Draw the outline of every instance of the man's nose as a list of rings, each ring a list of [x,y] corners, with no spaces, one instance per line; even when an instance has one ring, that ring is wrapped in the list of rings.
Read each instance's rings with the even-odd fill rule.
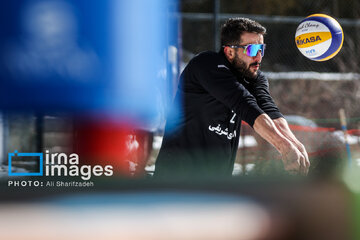
[[[261,51],[260,49],[257,53],[257,55],[253,57],[254,59],[255,60],[259,62],[262,60],[262,56]]]

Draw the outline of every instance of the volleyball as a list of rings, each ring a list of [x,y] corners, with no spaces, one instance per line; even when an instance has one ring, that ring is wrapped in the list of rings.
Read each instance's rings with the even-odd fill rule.
[[[341,25],[333,18],[327,15],[323,14],[312,14],[301,21],[296,30],[295,39],[296,46],[303,55],[308,58],[315,61],[325,61],[330,59],[334,57],[341,49],[343,44],[344,38],[344,34]]]

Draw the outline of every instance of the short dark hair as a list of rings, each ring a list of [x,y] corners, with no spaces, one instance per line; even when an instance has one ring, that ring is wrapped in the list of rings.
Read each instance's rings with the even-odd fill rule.
[[[235,45],[239,44],[240,38],[243,32],[251,32],[258,33],[264,35],[265,35],[266,31],[266,28],[264,27],[259,23],[253,20],[246,18],[229,18],[222,27],[221,32],[221,44],[222,46],[227,45]]]

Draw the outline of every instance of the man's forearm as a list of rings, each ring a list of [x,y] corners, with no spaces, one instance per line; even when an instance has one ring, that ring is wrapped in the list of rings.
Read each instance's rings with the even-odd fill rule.
[[[287,119],[285,119],[281,117],[273,120],[274,123],[277,128],[281,133],[283,135],[294,144],[297,146],[302,143],[300,143],[300,142],[295,136],[290,129],[288,124],[286,120]]]
[[[276,126],[272,119],[266,114],[260,114],[256,119],[253,126],[254,130],[263,138],[274,146],[281,154],[283,153],[290,147],[291,143],[287,137],[282,134]]]

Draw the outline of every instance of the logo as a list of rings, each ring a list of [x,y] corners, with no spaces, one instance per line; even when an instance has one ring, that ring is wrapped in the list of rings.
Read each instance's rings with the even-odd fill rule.
[[[298,48],[305,48],[314,46],[325,42],[329,40],[331,41],[332,37],[331,32],[316,32],[318,33],[311,32],[313,33],[308,33],[300,35],[295,38],[295,42]]]
[[[65,153],[52,153],[48,150],[45,151],[45,153],[19,153],[16,149],[13,153],[9,153],[8,156],[9,165],[8,170],[8,176],[60,176],[81,177],[81,179],[86,181],[91,179],[92,176],[113,176],[113,166],[109,165],[104,166],[98,165],[93,166],[89,165],[80,165],[79,157],[77,153],[72,153],[68,155]],[[34,157],[38,162],[39,167],[39,171],[31,172],[18,172],[14,171],[14,162],[28,162],[30,157],[33,161]]]
[[[11,176],[43,176],[43,153],[18,153],[17,149],[16,151],[15,149],[14,153],[9,153],[8,156],[8,175]],[[35,157],[39,159],[39,165],[40,167],[39,172],[13,172],[12,165],[13,161],[15,157],[22,158]]]
[[[296,41],[297,45],[301,45],[309,43],[312,43],[317,41],[321,41],[322,39],[321,40],[320,36],[314,36],[312,37],[303,39],[299,39]]]
[[[297,31],[307,31],[309,27],[310,28],[315,28],[316,30],[319,26],[319,24],[309,22],[305,22],[300,25],[299,26],[297,29]]]
[[[309,56],[315,55],[316,54],[316,50],[314,49],[309,49],[311,50],[306,50],[305,53]]]

